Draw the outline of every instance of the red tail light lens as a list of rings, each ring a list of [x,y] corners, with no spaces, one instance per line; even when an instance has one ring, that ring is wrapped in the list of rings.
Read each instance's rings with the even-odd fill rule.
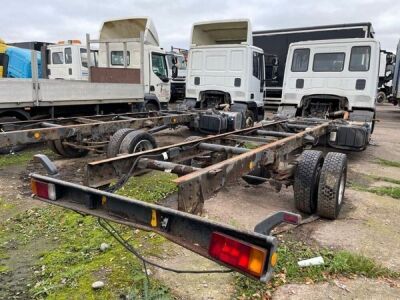
[[[267,255],[267,250],[261,248],[236,239],[220,233],[214,232],[212,235],[209,250],[209,255],[214,258],[220,261],[251,274],[259,277],[262,275]]]
[[[33,194],[41,198],[47,199],[49,200],[53,200],[53,201],[57,199],[56,190],[55,185],[50,183],[43,182],[32,179],[31,182],[31,186]]]
[[[283,220],[288,223],[292,224],[297,225],[300,223],[300,220],[298,215],[294,214],[285,213],[283,217]]]

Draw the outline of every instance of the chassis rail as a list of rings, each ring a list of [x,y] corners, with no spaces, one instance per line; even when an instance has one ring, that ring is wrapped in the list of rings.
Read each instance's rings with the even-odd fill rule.
[[[35,121],[27,121],[4,123],[0,123],[0,143],[1,147],[6,147],[58,140],[72,140],[80,144],[86,141],[98,142],[103,140],[121,128],[130,128],[134,129],[145,128],[153,128],[159,126],[173,126],[188,123],[197,115],[196,113],[173,111],[163,111],[159,112],[130,113],[122,114],[114,114],[98,116],[92,116],[68,118],[50,119]]]

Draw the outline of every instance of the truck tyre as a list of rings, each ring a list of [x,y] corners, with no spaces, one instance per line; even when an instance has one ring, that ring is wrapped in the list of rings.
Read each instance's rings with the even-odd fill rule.
[[[317,213],[319,216],[329,219],[336,219],[338,216],[343,204],[344,194],[347,176],[347,156],[342,153],[331,152],[326,155],[321,171],[319,182],[318,194]]]
[[[294,198],[296,209],[304,213],[311,214],[315,212],[317,207],[318,188],[320,173],[324,160],[322,151],[310,150],[305,150],[301,155],[297,166],[295,171],[293,188],[294,192]]]
[[[384,103],[387,99],[386,94],[382,91],[378,92],[378,93],[376,97],[376,102],[379,103]]]
[[[147,112],[152,111],[158,111],[160,110],[158,106],[159,105],[157,105],[153,102],[147,102],[145,105],[145,109]]]
[[[153,136],[150,134],[142,130],[138,130],[136,131],[132,131],[126,135],[122,142],[120,146],[119,153],[122,154],[127,154],[145,151],[157,148],[157,144]]]
[[[47,142],[48,147],[52,150],[52,152],[58,155],[61,155],[61,153],[59,153],[55,145],[55,141],[53,140],[51,140]]]
[[[112,135],[108,144],[106,154],[107,158],[111,158],[117,156],[119,152],[121,144],[124,139],[130,132],[134,131],[134,129],[127,128],[123,128],[118,130]]]
[[[67,145],[64,145],[61,140],[55,140],[54,143],[55,149],[57,150],[56,154],[57,153],[64,157],[69,158],[79,158],[87,155],[89,151],[90,150],[82,149],[77,149]]]
[[[257,167],[247,174],[247,175],[259,177],[260,179],[256,178],[247,177],[243,176],[242,179],[247,183],[251,185],[259,185],[265,182],[267,180],[261,179],[261,178],[269,178],[270,177],[270,173],[266,169],[261,167]]]

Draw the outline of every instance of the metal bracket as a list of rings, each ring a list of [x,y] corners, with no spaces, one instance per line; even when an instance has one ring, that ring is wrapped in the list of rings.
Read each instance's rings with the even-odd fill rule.
[[[262,221],[255,226],[254,231],[258,233],[266,235],[270,235],[271,231],[276,227],[282,223],[286,223],[295,225],[299,225],[301,223],[302,217],[298,214],[296,214],[291,212],[281,211],[280,211],[273,214]]]
[[[52,176],[56,176],[60,174],[59,173],[57,168],[55,165],[46,155],[42,154],[37,154],[35,155],[34,156],[34,160],[42,164],[42,165],[46,170],[48,175]]]

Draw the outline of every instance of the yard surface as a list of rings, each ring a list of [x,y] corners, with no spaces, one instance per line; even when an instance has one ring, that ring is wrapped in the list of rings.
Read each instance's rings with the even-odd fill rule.
[[[272,281],[267,284],[258,283],[235,273],[217,274],[177,274],[149,267],[150,286],[146,280],[143,264],[114,240],[99,226],[96,219],[44,204],[31,198],[28,175],[32,171],[44,172],[37,164],[31,161],[32,154],[40,152],[49,153],[43,146],[36,146],[17,154],[0,157],[0,299],[233,299],[366,299],[400,299],[400,227],[398,223],[400,204],[400,143],[398,131],[400,123],[400,108],[389,105],[378,106],[377,122],[371,145],[363,152],[349,153],[349,171],[344,207],[337,221],[318,220],[277,234],[280,241],[278,267]],[[237,184],[226,187],[213,198],[206,202],[204,216],[241,228],[252,229],[262,219],[276,210],[295,211],[292,188],[283,188],[279,194],[267,183],[252,187],[239,179]],[[174,244],[152,233],[118,226],[120,233],[145,256],[163,265],[181,269],[215,269],[219,266]],[[169,183],[169,174],[153,172],[132,180],[119,193],[145,201],[156,202],[175,190]],[[52,155],[61,171],[61,177],[78,183],[82,179],[85,164],[89,161],[98,160],[98,155],[81,159],[67,160]],[[182,140],[190,134],[185,128],[177,131],[167,131],[156,136],[160,145],[170,144]],[[324,258],[325,265],[300,269],[296,261],[320,255]],[[91,284],[96,281],[102,281],[105,287],[93,291]],[[108,246],[105,250],[99,248],[104,242]],[[320,149],[327,152],[333,149]]]

